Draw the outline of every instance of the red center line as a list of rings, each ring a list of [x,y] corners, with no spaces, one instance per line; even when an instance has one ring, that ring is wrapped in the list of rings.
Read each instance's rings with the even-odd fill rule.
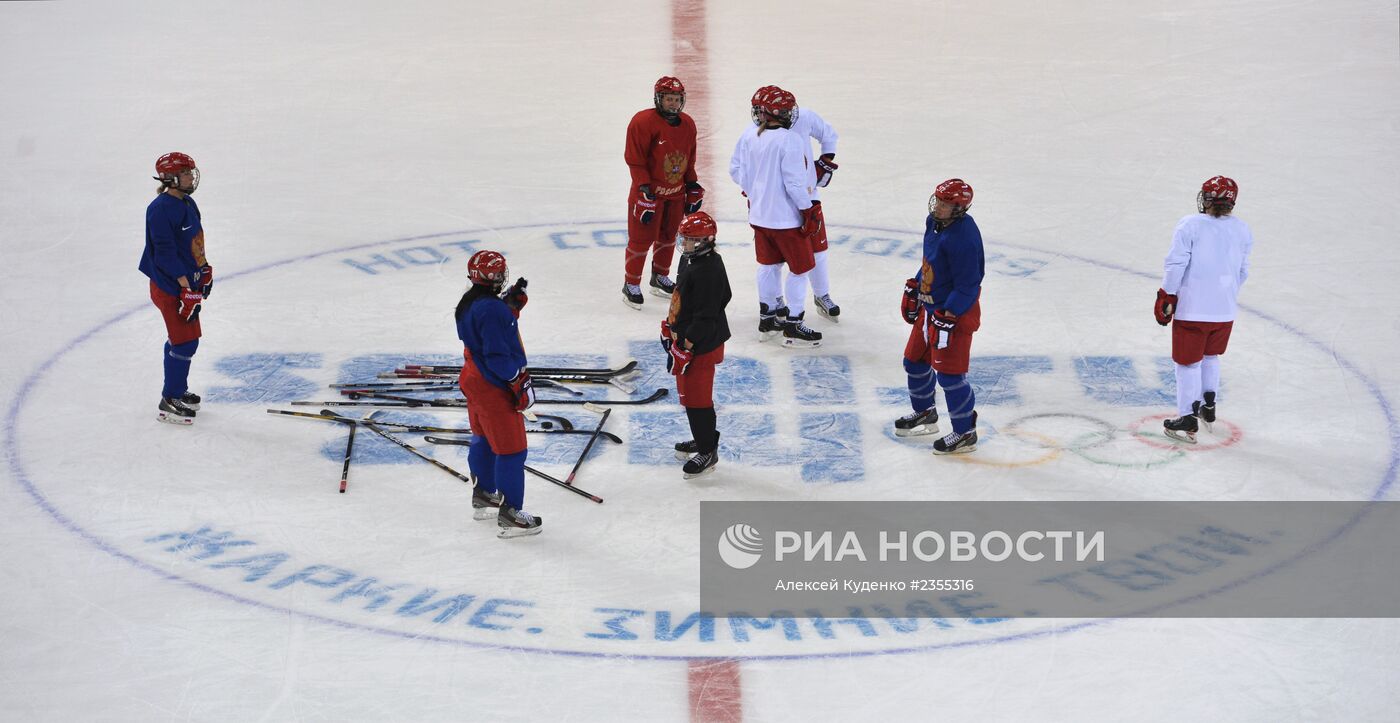
[[[695,121],[697,128],[697,171],[704,186],[712,186],[700,170],[713,165],[705,152],[712,146],[711,113],[712,106],[709,79],[706,10],[705,0],[671,0],[671,23],[674,72],[686,86],[686,111]],[[691,660],[688,667],[689,716],[694,723],[739,723],[742,719],[741,674],[739,661],[727,659]]]
[[[713,164],[706,154],[713,134],[711,130],[711,98],[709,82],[706,7],[705,0],[671,0],[671,23],[674,73],[686,86],[686,112],[695,121],[697,129],[697,173]],[[708,189],[712,184],[701,174],[701,183]]]
[[[695,723],[739,723],[742,719],[742,707],[740,665],[737,660],[726,659],[690,660],[688,678],[690,720]]]

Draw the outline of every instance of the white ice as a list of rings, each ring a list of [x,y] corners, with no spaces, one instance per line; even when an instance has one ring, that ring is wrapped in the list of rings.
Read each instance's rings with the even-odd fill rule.
[[[676,720],[716,714],[691,707],[687,658],[740,658],[737,712],[749,720],[1395,720],[1400,624],[1386,619],[1015,621],[993,631],[967,625],[873,638],[765,635],[657,638],[658,614],[695,612],[698,505],[703,500],[1355,500],[1395,498],[1400,277],[1400,49],[1396,1],[1305,3],[676,2],[707,17],[702,38],[690,27],[673,61],[672,6],[641,2],[431,3],[0,2],[0,323],[4,338],[5,462],[0,495],[0,720]],[[665,304],[651,296],[640,313],[620,304],[626,119],[651,103],[652,82],[681,74],[701,129],[700,170],[736,293],[719,411],[727,454],[716,474],[687,484],[664,449],[681,433],[675,403],[617,409],[607,426],[626,440],[587,459],[577,483],[607,499],[599,506],[527,477],[527,506],[548,520],[542,536],[505,543],[474,521],[461,483],[364,434],[346,495],[335,495],[343,429],[263,413],[292,399],[329,399],[352,359],[460,354],[451,321],[470,248],[498,248],[532,285],[521,331],[534,359],[642,360],[644,389],[670,385],[653,344]],[[782,84],[840,130],[839,171],[824,196],[841,325],[808,318],[828,339],[815,355],[757,343],[752,254],[740,196],[723,171],[755,87]],[[983,449],[964,459],[940,459],[885,432],[899,413],[905,327],[895,309],[934,183],[954,175],[968,179],[991,260],[973,363],[1019,371],[982,395]],[[1257,246],[1228,355],[1219,432],[1188,453],[1134,433],[1136,422],[1171,410],[1153,399],[1169,337],[1148,315],[1172,229],[1207,176],[1233,176]],[[190,381],[210,399],[192,429],[155,423],[163,331],[137,267],[154,158],[175,149],[197,158],[208,249],[219,275]],[[532,438],[531,465],[563,477],[581,446]],[[1063,413],[1101,419],[1113,437],[1086,455],[1053,448],[1098,427]],[[179,548],[172,534],[206,528],[251,546]],[[427,589],[463,607],[399,612]],[[602,609],[624,616],[638,640],[611,639]],[[217,563],[261,553],[266,569]],[[1120,362],[1129,370],[1117,387],[1103,382]],[[465,469],[457,448],[435,455]]]

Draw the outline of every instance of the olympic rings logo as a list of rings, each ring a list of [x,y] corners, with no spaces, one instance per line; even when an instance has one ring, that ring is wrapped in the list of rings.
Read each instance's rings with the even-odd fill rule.
[[[1216,421],[1214,431],[1200,430],[1196,445],[1172,442],[1160,432],[1160,421],[1172,415],[1147,415],[1121,427],[1099,417],[1076,413],[1040,413],[1018,417],[1000,426],[986,425],[978,430],[983,439],[997,439],[1000,443],[984,451],[998,450],[996,454],[985,454],[980,444],[978,453],[950,456],[960,463],[1003,468],[1039,466],[1070,454],[1092,464],[1128,469],[1148,470],[1178,462],[1188,454],[1218,450],[1238,443],[1244,434],[1238,426],[1227,421]]]

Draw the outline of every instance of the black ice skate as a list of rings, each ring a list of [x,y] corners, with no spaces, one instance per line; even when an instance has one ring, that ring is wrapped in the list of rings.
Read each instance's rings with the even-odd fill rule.
[[[936,408],[931,407],[927,410],[922,412],[913,412],[897,419],[894,423],[896,437],[910,437],[937,434],[939,430],[937,423],[939,418]]]
[[[707,453],[697,453],[686,462],[682,469],[683,473],[683,478],[689,480],[710,473],[716,468],[718,460],[718,450]]]
[[[187,407],[197,412],[201,407],[202,398],[196,394],[191,392],[187,392],[180,397],[180,401]]]
[[[787,317],[783,324],[784,346],[791,347],[810,348],[820,346],[822,338],[822,333],[811,329],[803,323],[804,312],[796,317]]]
[[[939,455],[968,453],[976,450],[978,439],[976,428],[977,414],[974,410],[971,416],[971,426],[968,431],[960,434],[953,432],[935,441],[932,454]]]
[[[473,489],[472,503],[474,520],[483,521],[490,520],[498,515],[498,510],[503,502],[503,494],[499,492],[486,492],[478,486]]]
[[[161,399],[158,408],[158,420],[167,423],[185,425],[193,424],[197,411],[189,406],[181,399],[165,397]]]
[[[542,518],[514,508],[502,502],[497,515],[497,521],[499,529],[498,538],[505,539],[536,535],[542,531]]]
[[[1197,417],[1193,415],[1184,415],[1174,419],[1167,419],[1163,421],[1165,435],[1176,440],[1192,444],[1197,442],[1196,436],[1198,429]]]
[[[651,288],[651,293],[656,296],[670,299],[676,285],[670,277],[653,272],[651,276],[649,284]]]
[[[759,342],[767,341],[776,337],[783,331],[783,320],[788,312],[787,308],[781,305],[772,309],[760,301]]]
[[[1204,425],[1207,432],[1212,431],[1213,424],[1216,420],[1215,392],[1204,392],[1204,401],[1197,406],[1193,406],[1200,420]]]
[[[693,440],[688,441],[675,444],[675,456],[678,461],[687,461],[693,456],[699,453],[699,445]]]
[[[639,285],[625,283],[622,289],[623,301],[626,305],[634,309],[641,309],[643,305],[644,301]]]
[[[831,298],[829,294],[813,297],[814,304],[819,314],[834,323],[839,323],[839,318],[841,311],[840,307]]]

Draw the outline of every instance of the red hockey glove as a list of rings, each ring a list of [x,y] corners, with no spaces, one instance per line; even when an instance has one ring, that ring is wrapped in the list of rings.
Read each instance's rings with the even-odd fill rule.
[[[643,185],[638,188],[638,194],[634,204],[633,215],[643,224],[649,224],[652,220],[655,214],[657,206],[654,193],[653,194],[649,185]]]
[[[1177,296],[1172,294],[1167,294],[1164,290],[1159,288],[1154,306],[1154,313],[1157,323],[1162,326],[1166,326],[1171,323],[1175,312],[1177,301]]]
[[[209,298],[213,282],[213,270],[211,265],[206,264],[201,267],[199,274],[199,290],[204,298]]]
[[[523,411],[533,406],[536,400],[532,380],[527,370],[521,369],[514,378],[509,381],[509,385],[516,399],[515,407],[516,411]]]
[[[839,166],[834,161],[834,154],[823,154],[814,161],[817,176],[816,187],[826,187],[829,183],[833,175]]]
[[[197,289],[187,288],[182,288],[179,298],[178,315],[187,322],[193,322],[197,320],[202,307],[203,296]]]
[[[677,376],[684,375],[693,359],[694,355],[692,351],[685,349],[683,341],[672,343],[669,348],[669,353],[667,361],[667,371]]]
[[[668,356],[668,372],[669,370],[669,355],[673,341],[671,328],[667,319],[663,319],[661,323],[660,342],[664,351]]]
[[[820,231],[822,227],[822,218],[819,204],[815,203],[810,208],[800,211],[802,220],[801,232],[804,237],[811,238],[817,235]]]
[[[685,199],[685,210],[687,215],[695,213],[701,209],[705,192],[704,188],[697,182],[689,182],[686,184]]]
[[[528,284],[526,278],[520,278],[510,287],[503,292],[501,298],[512,311],[516,318],[519,318],[520,312],[528,302],[528,296],[525,290]]]
[[[901,315],[907,323],[912,325],[917,323],[921,306],[918,297],[918,289],[919,283],[917,278],[910,278],[905,282],[901,303]]]
[[[944,309],[935,309],[929,323],[937,330],[937,336],[936,349],[945,349],[949,344],[949,338],[956,326],[957,322],[957,317]]]

